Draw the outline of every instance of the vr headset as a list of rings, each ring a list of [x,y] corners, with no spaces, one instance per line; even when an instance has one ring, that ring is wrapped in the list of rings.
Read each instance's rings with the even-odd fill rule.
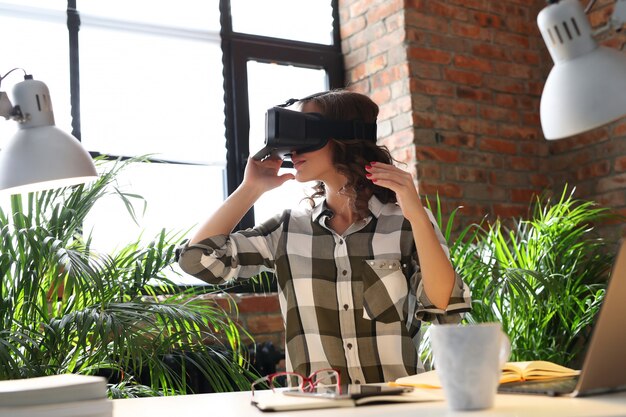
[[[266,111],[265,124],[265,146],[253,156],[253,159],[260,160],[271,158],[290,159],[292,152],[303,153],[318,150],[325,146],[330,138],[338,140],[360,139],[376,141],[376,123],[365,123],[359,120],[346,121],[330,120],[317,113],[306,113],[290,110],[280,107],[274,107]]]

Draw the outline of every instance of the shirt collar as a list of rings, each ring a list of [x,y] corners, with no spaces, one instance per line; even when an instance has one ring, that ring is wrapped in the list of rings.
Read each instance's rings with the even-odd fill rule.
[[[325,198],[320,203],[313,208],[311,214],[313,222],[318,222],[320,217],[324,215],[328,215],[329,209]],[[372,195],[368,203],[368,207],[372,215],[377,218],[381,215],[384,205],[376,196]]]

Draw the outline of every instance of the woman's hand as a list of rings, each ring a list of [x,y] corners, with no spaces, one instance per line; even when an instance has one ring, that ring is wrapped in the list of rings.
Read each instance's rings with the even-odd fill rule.
[[[411,174],[392,165],[379,162],[371,162],[366,168],[368,178],[377,185],[387,188],[395,192],[397,201],[405,217],[410,221],[419,213],[424,215],[424,208],[420,199],[419,193],[413,181]]]
[[[288,180],[295,178],[293,174],[289,173],[278,175],[278,172],[282,164],[282,159],[272,159],[268,158],[262,161],[255,160],[249,157],[246,165],[242,187],[253,190],[260,195],[265,192],[278,187]]]
[[[397,201],[405,218],[410,222],[419,259],[424,283],[424,288],[429,299],[440,309],[445,309],[449,302],[455,280],[455,272],[449,260],[440,243],[426,211],[421,202],[418,191],[414,184],[412,176],[408,173],[392,165],[379,162],[372,162],[366,169],[368,178],[377,185],[387,188],[395,192]]]

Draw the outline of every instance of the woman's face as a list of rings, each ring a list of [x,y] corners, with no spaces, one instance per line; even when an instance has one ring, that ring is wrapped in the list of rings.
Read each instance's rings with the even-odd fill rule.
[[[318,150],[302,153],[293,152],[291,157],[296,173],[296,180],[300,182],[305,182],[317,180],[319,181],[328,182],[337,175],[332,162],[333,158],[332,142],[328,142],[324,147]],[[303,105],[301,111],[308,113],[320,113],[320,108],[313,103],[309,102]]]

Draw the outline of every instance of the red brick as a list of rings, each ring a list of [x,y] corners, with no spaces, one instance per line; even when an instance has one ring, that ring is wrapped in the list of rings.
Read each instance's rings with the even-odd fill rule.
[[[280,307],[277,294],[247,294],[241,296],[237,303],[238,309],[241,314],[248,313],[280,312]]]
[[[535,156],[534,158],[521,156],[514,156],[509,159],[511,169],[518,170],[531,171],[535,171],[539,170],[539,161]]]
[[[411,75],[420,79],[424,79],[437,80],[441,79],[441,66],[436,64],[429,63],[415,62],[410,62],[410,71]]]
[[[444,78],[449,81],[456,83],[470,86],[475,87],[479,87],[483,82],[483,76],[479,74],[472,72],[456,70],[451,68],[444,69]]]
[[[340,30],[341,38],[343,39],[347,38],[360,31],[367,27],[367,22],[363,16],[358,17],[354,18],[344,22],[340,26]]]
[[[582,181],[590,178],[599,177],[605,176],[609,174],[611,166],[609,161],[605,161],[607,160],[597,162],[581,167],[577,169],[575,174],[577,179]]]
[[[614,168],[617,172],[621,172],[626,171],[626,156],[621,156],[617,158],[616,157],[614,164]]]
[[[426,14],[413,11],[409,9],[406,12],[406,16],[407,28],[415,28],[422,29],[430,31],[437,33],[446,33],[448,29],[448,24],[447,20],[437,17],[430,16]]]
[[[392,133],[391,135],[386,138],[385,144],[388,148],[393,149],[406,148],[413,143],[414,137],[413,133],[413,129],[405,129],[405,130]],[[415,160],[413,156],[412,161]]]
[[[378,89],[369,94],[369,96],[372,100],[373,101],[380,106],[390,101],[391,99],[391,90],[389,87],[385,86],[383,87]]]
[[[370,80],[371,85],[372,89],[382,88],[400,80],[404,80],[408,78],[408,66],[404,65],[398,65],[391,67],[386,68],[373,75]]]
[[[371,75],[386,68],[387,66],[387,60],[386,55],[382,54],[384,55],[379,55],[369,60],[365,63],[367,74]]]
[[[471,167],[459,166],[451,166],[449,171],[449,175],[446,175],[446,179],[454,180],[464,182],[476,182],[483,183],[487,182],[488,177],[487,172],[485,169]]]
[[[482,106],[480,114],[484,119],[489,120],[496,120],[507,121],[511,123],[516,123],[519,119],[519,112],[506,108],[499,107],[493,106]]]
[[[403,96],[393,100],[385,102],[379,106],[380,111],[379,114],[379,120],[386,120],[391,118],[399,114],[411,112],[411,96]]]
[[[353,17],[359,16],[367,12],[371,6],[371,3],[368,1],[356,1],[349,5],[349,13],[350,17],[355,18]]]
[[[500,218],[522,218],[527,217],[528,213],[528,207],[524,205],[516,204],[505,204],[497,203],[493,205],[493,210],[495,215]]]
[[[626,135],[626,118],[622,118],[620,122],[615,125],[613,129],[613,134],[617,136],[622,136]]]
[[[530,182],[533,186],[538,187],[543,189],[547,188],[553,184],[546,174],[531,174],[530,177]]]
[[[503,47],[493,45],[485,43],[479,43],[472,47],[472,54],[475,56],[505,61],[509,59],[508,58],[506,51]]]
[[[477,58],[472,56],[460,55],[456,55],[453,60],[455,66],[460,68],[479,71],[488,73],[492,71],[492,63],[488,60]]]
[[[366,11],[367,22],[369,23],[381,21],[397,12],[402,10],[403,4],[403,0],[387,0],[384,2],[371,4],[370,8]]]
[[[518,102],[516,96],[511,94],[496,94],[494,98],[494,103],[499,106],[511,108],[516,107]]]
[[[476,115],[476,104],[472,102],[466,101],[457,100],[448,98],[438,98],[436,102],[436,110],[441,113],[448,113],[458,115],[472,116]]]
[[[485,137],[480,140],[479,145],[479,149],[483,150],[513,155],[517,153],[517,144],[511,141]]]
[[[459,133],[443,133],[443,141],[447,146],[456,147],[464,147],[471,148],[475,147],[476,139],[475,135]]]
[[[525,50],[529,49],[530,45],[530,41],[528,36],[519,34],[510,33],[502,31],[498,31],[494,36],[495,43],[499,45],[503,45],[509,47],[520,48]]]
[[[483,41],[489,41],[491,37],[490,31],[479,26],[475,24],[459,22],[454,22],[454,20],[451,24],[451,33],[458,36],[465,38],[473,39]]]
[[[440,172],[440,165],[433,163],[428,162],[430,161],[420,161],[417,166],[417,171],[418,179],[438,180],[441,177]]]
[[[350,52],[344,55],[344,63],[347,70],[350,71],[358,65],[366,61],[367,57],[367,49],[364,47]]]
[[[512,189],[511,192],[511,202],[531,204],[534,200],[538,194],[537,190],[531,189]]]
[[[510,55],[513,62],[516,62],[536,66],[541,64],[541,53],[533,51],[515,49],[510,51]]]
[[[407,53],[409,59],[415,59],[427,62],[442,64],[448,64],[451,62],[452,56],[449,52],[438,50],[419,47],[409,47]]]
[[[460,161],[460,153],[458,150],[448,149],[440,147],[424,146],[418,146],[414,148],[419,161],[438,161],[450,163],[454,163]]]
[[[514,126],[502,125],[498,131],[498,135],[504,138],[511,139],[536,140],[544,135],[535,127]]]
[[[465,8],[461,7],[451,6],[444,1],[432,0],[427,0],[428,7],[427,9],[429,13],[449,19],[464,21],[468,21],[468,14]]]
[[[427,35],[422,37],[426,40],[419,43],[427,46],[432,49],[438,49],[443,50],[454,53],[464,53],[467,49],[467,40],[459,37],[453,37],[446,33],[428,33]]]
[[[479,89],[471,88],[463,86],[457,86],[455,90],[458,98],[463,99],[469,99],[484,102],[489,102],[493,99],[493,95],[490,91],[483,89]]]
[[[459,198],[463,196],[462,188],[460,185],[451,183],[442,184],[440,183],[420,182],[419,186],[419,190],[422,195],[427,195],[434,196],[438,195],[442,197]]]
[[[530,67],[526,65],[520,64],[499,62],[499,63],[494,64],[494,74],[508,77],[526,79],[530,79],[532,75],[532,71]]]
[[[488,9],[490,11],[503,16],[516,16],[524,18],[528,18],[529,14],[529,8],[527,7],[519,6],[505,2],[501,1],[488,1]],[[483,10],[487,8],[485,7]]]
[[[411,93],[423,93],[435,96],[453,96],[455,92],[455,86],[447,82],[430,80],[425,80],[411,79],[410,81]]]
[[[253,334],[268,333],[274,333],[284,331],[284,325],[282,317],[279,315],[256,315],[247,317],[245,325],[247,330]]]
[[[470,133],[488,135],[493,135],[497,134],[498,129],[496,124],[481,119],[475,118],[468,118],[459,120],[459,127],[463,132]]]
[[[368,42],[367,47],[369,56],[373,56],[378,55],[391,49],[402,45],[405,39],[405,32],[401,30],[397,30],[386,35]]]
[[[502,24],[502,21],[499,15],[481,12],[476,12],[473,16],[476,23],[482,27],[500,28]]]
[[[521,94],[525,92],[526,86],[524,82],[520,80],[513,79],[506,77],[486,77],[484,82],[486,86],[493,90],[500,92]]]

